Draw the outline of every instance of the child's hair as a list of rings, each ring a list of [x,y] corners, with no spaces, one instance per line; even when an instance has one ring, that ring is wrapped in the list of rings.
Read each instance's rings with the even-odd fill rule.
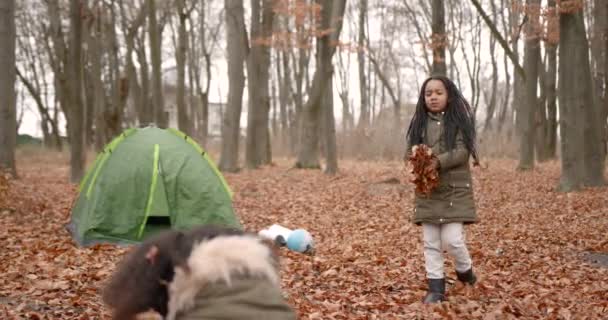
[[[205,226],[186,231],[168,230],[150,238],[138,246],[124,258],[103,291],[103,301],[113,309],[113,318],[122,320],[133,319],[139,313],[153,310],[159,313],[164,317],[167,313],[168,291],[168,285],[173,279],[176,266],[185,266],[194,245],[202,241],[213,239],[218,236],[231,235],[244,235],[243,231],[237,229],[214,226]]]
[[[465,145],[472,156],[475,164],[479,164],[476,145],[476,136],[475,119],[473,113],[469,104],[453,82],[447,77],[434,75],[425,80],[421,88],[415,112],[408,129],[406,138],[411,146],[422,144],[428,119],[427,109],[425,101],[425,89],[428,82],[432,80],[440,80],[444,85],[448,94],[444,120],[445,124],[444,137],[447,149],[451,152],[455,146],[458,131],[462,132]]]

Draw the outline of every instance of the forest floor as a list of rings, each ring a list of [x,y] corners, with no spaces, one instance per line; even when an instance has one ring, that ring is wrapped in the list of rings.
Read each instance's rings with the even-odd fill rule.
[[[292,228],[306,228],[316,240],[316,255],[311,257],[281,249],[282,285],[290,303],[303,319],[604,319],[608,313],[608,188],[597,188],[567,194],[554,191],[559,179],[559,162],[540,164],[533,171],[517,172],[514,160],[486,160],[487,168],[473,168],[476,201],[480,223],[466,227],[468,245],[480,280],[474,288],[465,287],[456,281],[452,261],[447,260],[448,302],[427,307],[420,303],[426,288],[420,228],[410,222],[414,191],[398,162],[340,161],[340,174],[328,177],[319,171],[290,169],[291,161],[278,159],[276,165],[224,175],[235,192],[234,205],[245,227],[252,232],[276,223]],[[65,155],[22,155],[18,158],[20,179],[11,181],[0,208],[0,319],[109,319],[110,313],[100,299],[99,290],[127,249],[109,245],[81,248],[75,246],[65,228],[76,193],[76,186],[68,183],[69,169]]]

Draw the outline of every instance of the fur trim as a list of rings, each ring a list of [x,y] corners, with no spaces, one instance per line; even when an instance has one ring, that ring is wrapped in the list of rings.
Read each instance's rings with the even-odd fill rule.
[[[211,240],[202,242],[194,246],[190,256],[187,261],[187,268],[176,267],[173,280],[169,286],[169,301],[167,319],[174,320],[177,312],[189,309],[193,306],[195,298],[199,291],[206,283],[223,282],[230,285],[233,276],[242,275],[266,278],[274,284],[279,285],[279,279],[275,261],[270,248],[263,244],[260,239],[253,236],[221,236]]]

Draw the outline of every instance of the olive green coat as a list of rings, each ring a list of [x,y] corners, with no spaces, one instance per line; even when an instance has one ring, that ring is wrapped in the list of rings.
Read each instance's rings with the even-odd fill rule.
[[[284,299],[280,290],[276,285],[265,279],[248,279],[233,279],[231,285],[224,283],[214,283],[208,285],[197,294],[191,307],[188,311],[178,314],[175,320],[238,320],[255,319],[278,320],[296,320],[296,314]]]
[[[455,148],[448,152],[443,134],[443,113],[436,114],[428,113],[429,117],[423,142],[430,147],[439,160],[439,186],[428,195],[416,194],[413,222],[417,224],[426,223],[441,224],[455,222],[472,223],[477,222],[471,173],[469,163],[469,152],[465,145],[460,131],[457,135]],[[411,147],[408,142],[406,154],[408,157],[411,153]]]

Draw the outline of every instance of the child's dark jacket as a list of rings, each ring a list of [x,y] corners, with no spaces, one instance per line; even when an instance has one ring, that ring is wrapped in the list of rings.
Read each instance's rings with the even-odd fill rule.
[[[477,221],[469,162],[469,153],[463,141],[462,134],[458,132],[454,149],[450,153],[447,149],[443,133],[444,126],[443,119],[443,113],[434,114],[428,113],[429,117],[423,143],[429,146],[438,158],[440,167],[439,178],[439,185],[429,196],[416,194],[413,222],[417,224],[426,223],[442,224],[454,222],[473,223]],[[408,141],[406,155],[411,154],[411,147]]]

